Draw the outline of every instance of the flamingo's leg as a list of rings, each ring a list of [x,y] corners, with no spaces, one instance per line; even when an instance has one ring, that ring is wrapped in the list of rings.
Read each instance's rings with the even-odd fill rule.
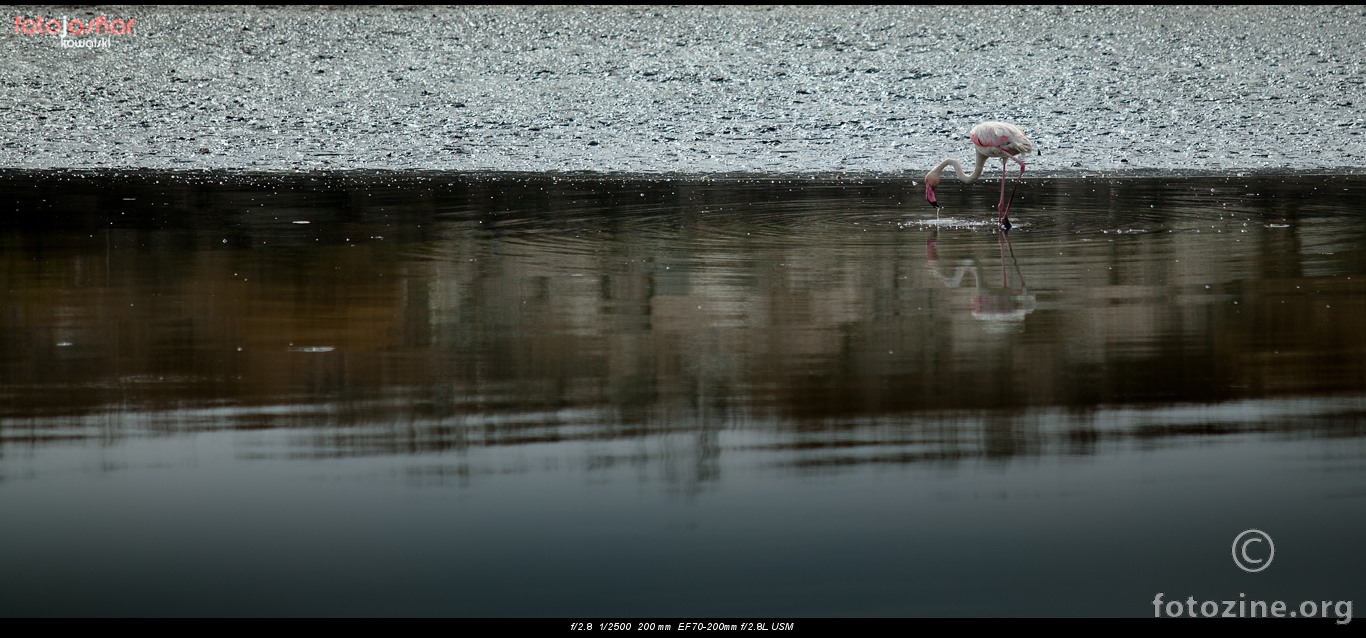
[[[1020,173],[1017,177],[1015,185],[1012,190],[1010,200],[1006,201],[1005,214],[1007,222],[1010,204],[1013,203],[1013,199],[1025,171],[1025,164],[1013,155],[1008,155],[1008,157],[1020,165]],[[1003,157],[1003,171],[1005,162]]]
[[[1006,162],[1004,157],[1002,159],[1003,163],[1002,168],[1002,184],[1000,196],[998,203],[998,222],[1000,219],[999,215],[1004,213],[1005,199]]]

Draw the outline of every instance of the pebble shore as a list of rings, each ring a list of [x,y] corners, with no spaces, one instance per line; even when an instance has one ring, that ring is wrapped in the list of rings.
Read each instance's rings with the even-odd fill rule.
[[[638,7],[274,8],[28,7],[5,9],[0,49],[0,168],[273,171],[494,171],[674,175],[849,175],[918,176],[946,155],[970,160],[966,131],[980,120],[1010,120],[1027,130],[1043,153],[1030,161],[1030,175],[1190,172],[1355,170],[1366,157],[1366,9],[1359,7]],[[103,34],[39,33],[38,17],[86,27],[103,15]],[[121,35],[107,26],[123,19]]]

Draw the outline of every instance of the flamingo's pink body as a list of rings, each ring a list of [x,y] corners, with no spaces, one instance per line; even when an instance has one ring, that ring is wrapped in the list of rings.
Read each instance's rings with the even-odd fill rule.
[[[925,175],[926,199],[932,205],[939,206],[933,188],[939,185],[942,170],[951,165],[957,170],[959,179],[965,183],[972,183],[981,175],[986,159],[1002,158],[1002,183],[1001,198],[998,204],[998,222],[1005,228],[1011,228],[1008,217],[1009,203],[1005,197],[1006,170],[1008,161],[1013,161],[1020,165],[1020,174],[1016,180],[1016,189],[1025,170],[1025,164],[1016,156],[1033,152],[1035,148],[1022,129],[1010,123],[990,121],[981,123],[971,129],[969,137],[976,151],[976,166],[971,175],[967,175],[961,165],[953,159],[946,159]]]

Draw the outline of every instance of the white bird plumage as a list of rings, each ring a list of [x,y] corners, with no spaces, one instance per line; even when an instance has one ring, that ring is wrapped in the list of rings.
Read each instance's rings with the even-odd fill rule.
[[[985,162],[990,158],[1002,158],[1001,198],[998,204],[998,223],[1007,230],[1011,227],[1008,216],[1010,203],[1013,199],[1014,189],[1008,202],[1005,197],[1006,169],[1010,160],[1020,165],[1020,174],[1016,179],[1016,190],[1025,170],[1025,165],[1017,156],[1035,152],[1035,147],[1021,128],[1009,123],[994,121],[987,121],[974,126],[968,134],[976,152],[976,165],[970,176],[955,159],[945,159],[925,175],[926,199],[931,205],[938,206],[938,201],[932,189],[939,185],[941,174],[946,167],[951,166],[956,169],[960,181],[971,184],[981,176]]]

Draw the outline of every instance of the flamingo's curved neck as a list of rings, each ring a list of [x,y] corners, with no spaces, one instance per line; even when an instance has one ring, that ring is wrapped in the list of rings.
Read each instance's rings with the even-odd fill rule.
[[[933,169],[930,174],[938,177],[946,167],[951,166],[955,168],[959,179],[964,183],[971,183],[978,179],[982,173],[987,157],[981,154],[976,154],[976,165],[974,171],[969,175],[967,175],[961,164],[953,159],[945,159]]]

